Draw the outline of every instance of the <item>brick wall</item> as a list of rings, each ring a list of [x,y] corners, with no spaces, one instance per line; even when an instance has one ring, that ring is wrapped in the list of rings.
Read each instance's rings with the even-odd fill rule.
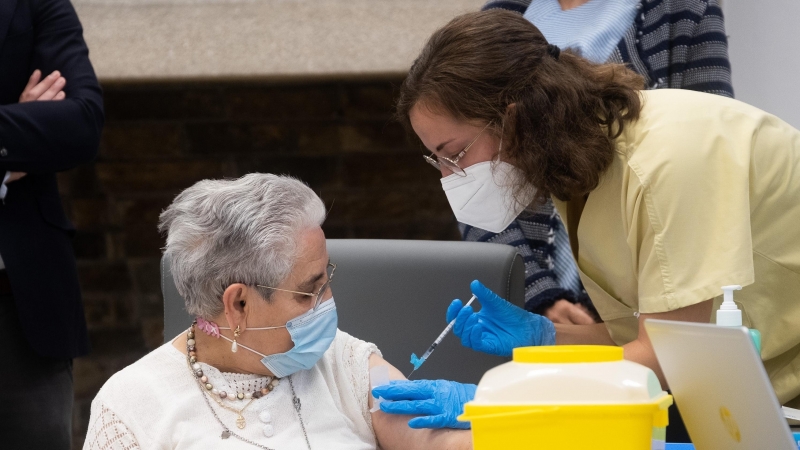
[[[75,361],[74,448],[81,448],[86,431],[91,400],[108,377],[161,344],[163,323],[159,276],[159,257],[163,239],[156,231],[157,216],[178,192],[203,178],[236,177],[253,171],[297,175],[319,193],[331,212],[323,228],[328,238],[458,239],[455,223],[435,172],[422,161],[420,149],[410,144],[401,127],[391,120],[392,103],[401,79],[369,81],[313,82],[280,85],[249,82],[105,85],[106,125],[97,162],[61,174],[59,179],[64,205],[78,230],[74,241],[93,353]]]

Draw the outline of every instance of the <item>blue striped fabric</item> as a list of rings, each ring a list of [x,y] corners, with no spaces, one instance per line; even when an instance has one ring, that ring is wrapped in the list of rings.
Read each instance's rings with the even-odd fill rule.
[[[639,0],[591,0],[580,6],[564,11],[557,0],[536,0],[525,10],[524,17],[538,27],[550,44],[556,45],[563,49],[568,48],[594,63],[603,63],[609,60],[616,47],[622,39],[626,31],[634,21]]]
[[[608,61],[628,64],[634,70],[645,77],[650,88],[672,88],[687,89],[733,97],[733,92],[724,21],[718,0],[640,0],[636,5],[637,13]],[[482,9],[502,8],[523,14],[535,3],[554,1],[545,0],[489,0]]]
[[[636,13],[607,60],[611,62],[625,63],[645,78],[649,88],[676,88],[693,90],[733,97],[724,20],[717,0],[642,0],[634,5]],[[463,224],[459,226],[464,240],[501,243],[515,246],[524,257],[526,272],[526,309],[542,314],[557,300],[562,298],[591,307],[591,303],[576,278],[577,270],[569,248],[567,235],[551,201],[521,214],[506,230],[496,234]],[[483,9],[501,8],[525,14],[531,4],[531,0],[495,0],[487,2]],[[556,3],[557,0],[533,0],[537,3]]]
[[[581,292],[583,288],[573,257],[568,235],[562,221],[556,216],[554,219],[558,226],[555,231],[554,236],[554,251],[552,268],[557,275],[560,286],[573,292]]]
[[[589,310],[596,314],[581,284],[572,256],[567,233],[551,201],[548,200],[545,204],[532,207],[525,211],[508,227],[500,233],[492,233],[486,230],[460,223],[459,226],[464,240],[469,241],[498,243],[514,246],[522,256],[525,269],[525,306],[527,310],[541,314],[558,299],[564,299],[585,305]]]

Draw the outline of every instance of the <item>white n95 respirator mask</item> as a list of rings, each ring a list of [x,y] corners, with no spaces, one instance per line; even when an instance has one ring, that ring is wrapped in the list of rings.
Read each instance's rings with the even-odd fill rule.
[[[520,198],[514,198],[514,187],[523,176],[521,171],[509,163],[489,161],[475,164],[463,169],[467,176],[452,174],[441,179],[442,186],[457,220],[463,223],[495,233],[499,233],[508,227],[516,218],[534,199],[536,191],[532,186],[524,192]]]

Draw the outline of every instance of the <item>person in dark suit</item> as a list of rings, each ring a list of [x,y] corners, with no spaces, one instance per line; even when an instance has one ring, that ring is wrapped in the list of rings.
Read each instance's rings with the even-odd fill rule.
[[[75,229],[64,214],[57,188],[56,173],[90,161],[96,156],[104,120],[102,94],[88,56],[80,22],[69,0],[1,0],[0,6],[0,187],[0,350],[0,448],[69,449],[71,445],[71,422],[73,398],[72,359],[88,353],[88,340],[74,256],[70,239]]]

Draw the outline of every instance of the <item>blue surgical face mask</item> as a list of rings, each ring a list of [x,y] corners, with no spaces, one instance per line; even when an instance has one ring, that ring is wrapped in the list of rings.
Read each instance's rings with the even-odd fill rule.
[[[265,355],[241,344],[239,346],[263,357],[261,363],[277,377],[281,378],[302,370],[307,370],[313,367],[328,349],[335,337],[338,324],[338,316],[333,297],[319,305],[316,310],[312,309],[305,313],[287,322],[285,326],[257,328],[248,328],[247,331],[287,328],[294,344],[293,348],[286,352],[269,355]],[[228,337],[222,337],[232,342]]]

